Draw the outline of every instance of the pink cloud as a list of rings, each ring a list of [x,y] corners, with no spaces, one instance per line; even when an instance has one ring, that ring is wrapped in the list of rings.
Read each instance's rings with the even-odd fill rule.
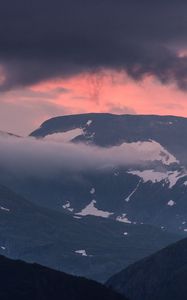
[[[179,90],[173,85],[163,85],[154,78],[152,77],[147,77],[142,81],[134,81],[129,78],[123,73],[103,72],[102,74],[84,75],[79,76],[66,80],[60,81],[47,82],[34,87],[33,88],[34,90],[47,91],[61,86],[72,91],[70,94],[59,94],[57,98],[52,101],[59,105],[67,106],[69,110],[75,113],[80,111],[85,112],[95,111],[96,112],[104,112],[111,111],[112,105],[114,108],[114,114],[118,109],[121,114],[124,107],[124,114],[128,111],[135,112],[138,114],[172,114],[176,115],[187,116],[187,104],[186,100],[187,94],[184,92]]]
[[[152,77],[147,77],[142,81],[136,82],[127,77],[124,73],[109,72],[94,73],[90,75],[86,74],[74,77],[70,79],[62,80],[55,80],[41,83],[26,89],[1,93],[0,98],[0,129],[12,131],[22,134],[27,134],[41,124],[45,120],[51,117],[66,114],[70,114],[92,112],[110,112],[122,114],[125,113],[175,115],[183,116],[187,117],[187,94],[179,90],[173,85],[163,85]]]

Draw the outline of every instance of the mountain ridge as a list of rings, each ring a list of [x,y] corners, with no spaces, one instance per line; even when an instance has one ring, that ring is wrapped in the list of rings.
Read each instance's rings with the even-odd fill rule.
[[[44,300],[53,299],[84,300],[88,299],[93,300],[97,299],[106,300],[125,300],[126,298],[115,292],[96,282],[83,278],[70,275],[41,266],[37,264],[29,264],[19,260],[11,260],[0,255],[0,272],[1,280],[0,297],[4,300],[16,299],[23,300]]]

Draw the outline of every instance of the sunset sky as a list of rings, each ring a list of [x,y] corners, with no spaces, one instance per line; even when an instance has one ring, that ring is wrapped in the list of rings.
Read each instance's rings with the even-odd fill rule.
[[[45,0],[32,1],[28,2],[24,0],[8,0],[0,6],[0,130],[7,131],[23,135],[27,135],[45,120],[53,116],[89,112],[107,112],[121,114],[154,114],[187,116],[187,2],[174,0],[167,1],[109,0],[57,0],[53,1]]]

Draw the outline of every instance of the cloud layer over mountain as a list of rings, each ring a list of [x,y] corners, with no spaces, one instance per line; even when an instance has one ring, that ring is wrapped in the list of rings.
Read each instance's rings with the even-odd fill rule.
[[[104,148],[78,143],[80,144],[75,144],[68,142],[59,142],[48,139],[49,140],[37,140],[34,138],[23,138],[8,136],[0,136],[0,168],[7,171],[16,176],[33,176],[52,177],[63,172],[86,170],[104,170],[114,168],[120,166],[144,165],[149,163],[152,160],[163,160],[163,163],[171,163],[176,161],[172,155],[169,156],[169,162],[166,151],[166,162],[163,153],[163,148],[157,143],[150,142],[138,143],[125,143],[119,146]],[[160,151],[162,151],[162,155],[160,157]]]

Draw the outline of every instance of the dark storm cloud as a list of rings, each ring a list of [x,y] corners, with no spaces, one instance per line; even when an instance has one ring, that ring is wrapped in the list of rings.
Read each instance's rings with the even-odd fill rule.
[[[185,48],[187,43],[187,17],[187,1],[168,0],[153,0],[128,0],[42,0],[7,0],[0,3],[0,63],[3,69],[1,73],[6,75],[4,79],[0,75],[1,90],[11,89],[13,87],[29,85],[47,79],[63,76],[70,76],[84,72],[92,72],[104,68],[108,69],[123,70],[135,79],[140,80],[143,76],[151,74],[155,76],[165,84],[169,82],[175,82],[182,89],[187,89],[187,58],[177,56],[177,50]]]

